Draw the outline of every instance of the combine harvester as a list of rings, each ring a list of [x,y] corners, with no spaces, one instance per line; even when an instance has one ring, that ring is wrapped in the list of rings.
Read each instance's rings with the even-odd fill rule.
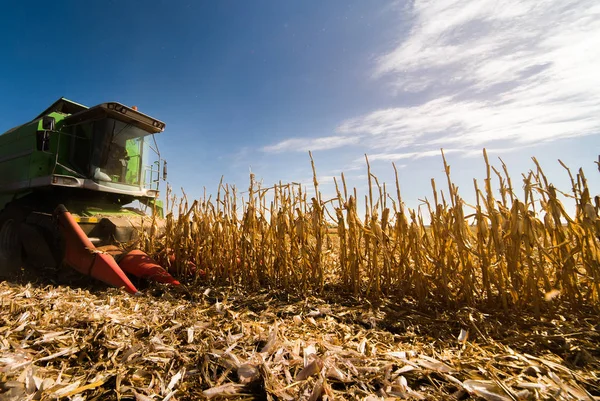
[[[164,130],[165,124],[137,111],[136,107],[127,107],[118,103],[105,103],[89,108],[66,99],[61,98],[31,121],[8,131],[0,136],[0,269],[17,265],[36,268],[56,268],[65,263],[77,271],[134,294],[138,292],[127,275],[164,283],[179,284],[170,274],[140,250],[125,252],[116,245],[135,240],[142,229],[151,227],[153,219],[138,210],[125,207],[136,200],[162,217],[162,205],[158,199],[161,170],[161,161],[154,135]],[[166,162],[162,160],[162,179],[166,181]]]

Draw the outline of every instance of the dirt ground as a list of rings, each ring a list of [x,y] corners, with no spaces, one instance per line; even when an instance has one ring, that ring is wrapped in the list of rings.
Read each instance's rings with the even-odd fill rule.
[[[41,283],[15,277],[0,283],[0,401],[61,399],[82,400],[197,400],[201,399],[270,400],[334,400],[448,399],[525,400],[546,399],[579,400],[600,400],[600,318],[592,311],[583,311],[557,300],[539,319],[525,312],[517,315],[466,308],[445,309],[436,304],[417,309],[409,300],[391,301],[376,305],[333,291],[321,298],[302,294],[290,295],[267,290],[250,294],[233,288],[202,286],[176,289],[154,286],[143,289],[140,297],[86,282],[69,286],[54,284],[51,279]]]

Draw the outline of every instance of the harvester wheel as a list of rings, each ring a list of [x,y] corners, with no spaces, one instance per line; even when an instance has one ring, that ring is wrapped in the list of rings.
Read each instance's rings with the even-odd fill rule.
[[[57,265],[56,255],[52,251],[48,244],[46,237],[44,235],[43,228],[27,223],[23,223],[20,227],[19,236],[21,241],[23,252],[23,264],[25,267],[29,267],[37,269],[45,269],[43,268],[55,269]]]
[[[0,270],[1,276],[9,276],[21,268],[48,269],[54,269],[59,266],[62,260],[59,239],[52,230],[53,223],[49,217],[42,214],[31,213],[21,207],[8,207],[0,213]]]
[[[16,273],[22,266],[22,256],[23,250],[19,234],[19,230],[22,220],[22,214],[16,210],[9,210],[5,209],[0,215],[0,276],[5,277],[9,277]]]
[[[15,219],[7,219],[3,222],[0,222],[1,226],[0,231],[0,257],[7,260],[13,260],[21,255],[21,242],[18,234],[20,222],[15,221]]]

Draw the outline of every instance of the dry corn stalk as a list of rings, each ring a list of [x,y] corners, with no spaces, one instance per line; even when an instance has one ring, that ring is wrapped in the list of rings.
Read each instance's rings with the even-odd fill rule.
[[[557,291],[569,301],[596,306],[600,305],[600,221],[598,217],[600,198],[592,199],[582,170],[574,176],[567,168],[572,185],[570,197],[577,203],[577,216],[569,217],[559,198],[560,193],[548,180],[537,161],[533,158],[536,168],[523,176],[523,194],[516,194],[504,163],[500,170],[491,166],[484,150],[486,174],[482,187],[474,180],[476,197],[474,206],[465,204],[451,178],[450,167],[442,153],[447,180],[447,192],[439,191],[432,178],[432,200],[424,199],[425,211],[407,209],[402,201],[397,169],[395,199],[373,174],[367,158],[369,192],[365,199],[365,218],[359,216],[357,190],[349,191],[342,173],[340,187],[335,179],[336,199],[323,201],[312,156],[314,196],[309,197],[300,184],[279,184],[263,189],[251,173],[247,196],[239,208],[239,196],[235,188],[220,183],[216,200],[206,196],[190,204],[185,194],[179,200],[170,193],[167,201],[166,234],[159,238],[154,230],[142,241],[147,251],[159,256],[175,255],[162,260],[179,275],[192,273],[199,279],[245,286],[249,288],[276,287],[292,292],[323,291],[327,284],[333,284],[356,295],[365,295],[374,299],[389,295],[409,296],[422,303],[435,299],[446,303],[470,305],[484,301],[501,304],[505,309],[530,307],[538,311],[544,306],[546,294]],[[493,189],[493,172],[500,187]],[[174,218],[174,209],[178,210],[178,218]]]

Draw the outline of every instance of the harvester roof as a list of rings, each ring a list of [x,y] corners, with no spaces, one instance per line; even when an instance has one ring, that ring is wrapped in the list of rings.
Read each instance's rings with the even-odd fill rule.
[[[114,118],[140,128],[147,132],[154,133],[158,133],[163,131],[165,127],[165,123],[155,119],[134,109],[115,102],[110,102],[101,104],[68,116],[64,121],[68,124],[76,124],[80,122],[92,120],[107,117]]]
[[[89,109],[85,106],[72,101],[61,97],[41,113],[33,120],[39,119],[53,112],[57,112],[65,114],[73,114]]]
[[[157,133],[164,131],[165,123],[140,112],[136,109],[125,106],[119,103],[113,102],[103,103],[99,105],[89,108],[88,107],[64,98],[60,98],[36,117],[37,120],[53,112],[57,112],[70,115],[64,121],[69,124],[74,124],[85,121],[106,117],[111,117],[138,127],[148,132]]]

